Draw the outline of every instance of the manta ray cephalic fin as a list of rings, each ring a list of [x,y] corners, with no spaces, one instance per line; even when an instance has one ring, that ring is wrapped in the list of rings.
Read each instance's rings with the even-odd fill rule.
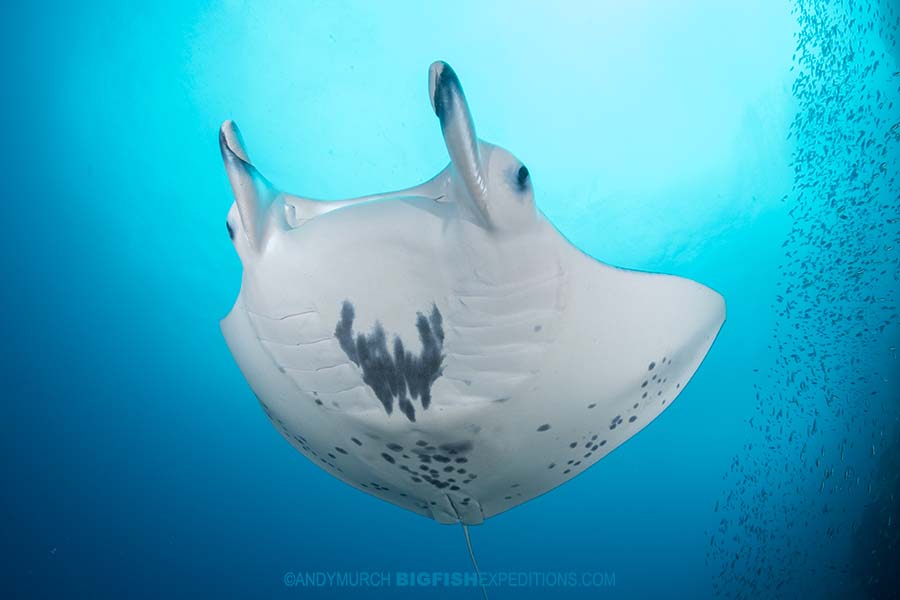
[[[252,164],[246,151],[237,125],[232,120],[227,120],[221,125],[219,137],[220,149],[243,228],[252,247],[257,250],[261,249],[265,232],[269,219],[270,207],[279,193],[274,187]]]

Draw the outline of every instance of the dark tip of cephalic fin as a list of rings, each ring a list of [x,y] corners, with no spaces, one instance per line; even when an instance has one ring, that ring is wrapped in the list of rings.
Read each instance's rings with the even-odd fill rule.
[[[248,164],[252,164],[246,151],[240,131],[234,121],[226,119],[220,127],[219,136],[220,149],[223,154],[223,159],[228,154]]]
[[[443,126],[452,111],[454,95],[462,95],[461,85],[455,71],[446,63],[442,61],[436,61],[429,68],[429,94],[432,107]]]

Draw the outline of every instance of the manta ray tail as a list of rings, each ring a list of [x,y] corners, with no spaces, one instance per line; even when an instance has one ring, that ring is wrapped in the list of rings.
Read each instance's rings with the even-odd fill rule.
[[[476,574],[479,580],[479,584],[483,594],[484,600],[488,600],[488,596],[483,581],[482,582],[480,571],[475,556],[469,533],[467,525],[461,522],[469,554]]]
[[[261,248],[266,227],[269,221],[269,209],[274,199],[279,193],[266,178],[262,176],[251,163],[243,144],[239,130],[233,121],[229,120],[223,123],[220,129],[219,139],[220,149],[243,228],[251,245],[257,250]]]

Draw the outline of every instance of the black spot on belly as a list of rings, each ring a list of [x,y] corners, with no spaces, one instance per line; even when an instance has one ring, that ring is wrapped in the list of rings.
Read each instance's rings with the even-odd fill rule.
[[[342,349],[350,360],[362,369],[364,382],[372,389],[388,414],[392,413],[395,398],[401,411],[411,421],[415,421],[415,408],[410,399],[419,399],[423,409],[428,409],[431,401],[431,388],[434,382],[442,373],[444,333],[441,314],[435,304],[429,317],[417,312],[416,324],[422,348],[418,356],[406,350],[401,339],[395,335],[393,342],[393,352],[388,350],[387,335],[378,321],[369,334],[354,334],[353,325],[355,314],[353,305],[348,301],[343,301],[341,317],[336,326],[334,334]]]
[[[362,442],[356,438],[355,437],[351,437],[351,440],[356,444],[359,446],[362,446]]]
[[[470,451],[473,447],[473,442],[470,440],[464,440],[462,441],[442,444],[439,448],[451,454],[464,453]]]
[[[395,463],[395,459],[389,454],[385,453],[380,454],[384,459],[385,460],[390,463],[393,464]]]
[[[542,432],[546,431],[550,429],[550,425],[548,424],[544,424],[540,426],[537,429],[538,432]]]

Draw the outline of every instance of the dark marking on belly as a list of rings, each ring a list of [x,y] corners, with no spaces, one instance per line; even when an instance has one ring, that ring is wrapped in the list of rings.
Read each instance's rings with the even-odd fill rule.
[[[469,452],[473,447],[473,442],[470,440],[463,440],[461,441],[441,444],[440,449],[447,452],[452,455]]]
[[[406,350],[401,339],[395,335],[393,341],[393,353],[388,350],[387,335],[379,321],[375,324],[370,334],[352,332],[355,315],[353,304],[345,300],[342,306],[341,317],[336,326],[334,334],[344,352],[352,362],[362,369],[364,382],[372,389],[388,414],[392,413],[395,399],[403,414],[411,421],[415,421],[415,408],[411,400],[419,399],[423,410],[429,408],[431,401],[431,388],[434,382],[442,373],[444,355],[442,351],[444,336],[441,313],[434,304],[429,317],[417,312],[416,325],[422,347],[421,353],[416,355]]]

